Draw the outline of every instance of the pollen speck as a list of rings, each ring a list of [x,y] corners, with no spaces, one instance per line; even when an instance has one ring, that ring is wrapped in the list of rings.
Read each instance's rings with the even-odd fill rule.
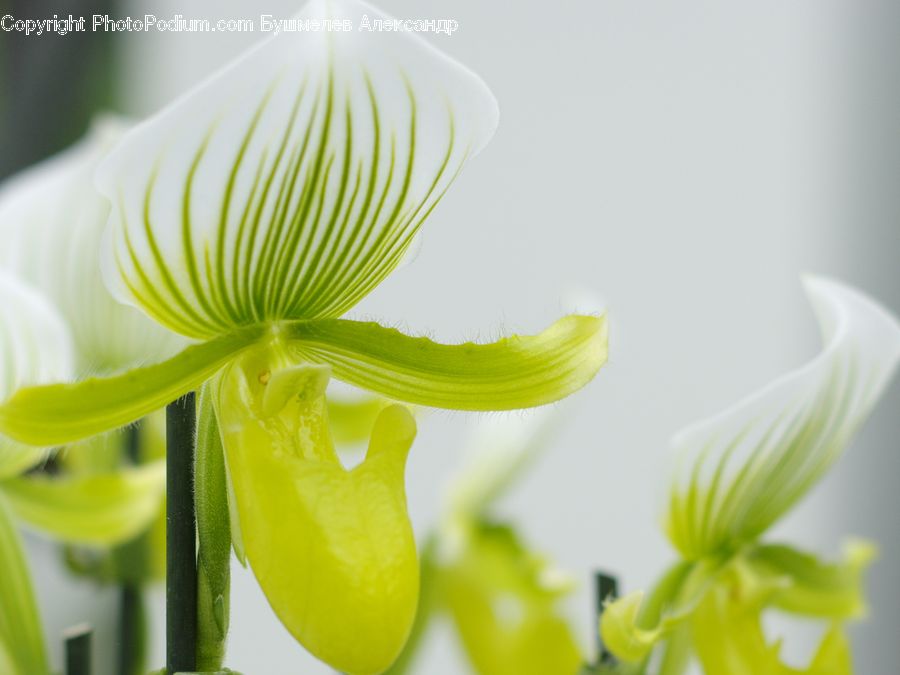
[[[258,381],[263,385],[267,384],[271,377],[271,373],[269,370],[261,371],[258,377]]]

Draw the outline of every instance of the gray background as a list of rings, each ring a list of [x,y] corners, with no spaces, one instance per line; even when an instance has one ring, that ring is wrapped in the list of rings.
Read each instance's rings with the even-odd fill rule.
[[[500,513],[522,521],[530,540],[585,583],[570,609],[587,645],[593,625],[589,573],[598,566],[620,573],[627,590],[647,585],[673,556],[657,527],[670,434],[689,422],[719,410],[817,352],[818,332],[799,285],[801,272],[827,273],[857,285],[900,312],[900,191],[900,14],[897,3],[853,0],[736,3],[603,1],[519,2],[382,0],[381,7],[398,17],[456,18],[460,31],[430,39],[482,75],[500,100],[502,117],[497,137],[460,178],[426,226],[423,249],[414,264],[396,273],[354,311],[450,341],[540,330],[568,307],[564,299],[571,288],[586,289],[607,303],[611,318],[611,360],[593,384],[565,405],[570,422],[532,472],[500,505]],[[772,535],[832,554],[850,533],[878,539],[883,556],[872,573],[870,621],[853,629],[860,674],[897,673],[900,609],[897,420],[900,387],[894,384],[848,455],[824,482]],[[258,35],[132,34],[119,41],[121,80],[130,113],[150,113],[262,36]],[[229,665],[250,675],[330,672],[303,652],[276,620],[250,573],[235,566]],[[457,465],[472,417],[441,412],[423,420],[407,473],[411,512],[418,531],[425,532],[440,510],[436,494]],[[106,613],[115,608],[115,593],[63,581],[50,546],[35,540],[40,599],[51,635],[95,608],[101,642],[113,632]],[[218,18],[293,13],[293,2],[192,2],[133,0],[128,13]],[[430,641],[417,672],[438,675],[466,672],[450,632],[442,629]],[[799,664],[809,653],[814,631],[790,625],[787,654]],[[155,659],[162,663],[162,595],[155,593]]]

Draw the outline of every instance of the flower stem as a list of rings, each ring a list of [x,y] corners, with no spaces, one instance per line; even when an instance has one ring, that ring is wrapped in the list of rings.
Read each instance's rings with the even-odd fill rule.
[[[618,594],[618,583],[616,577],[597,571],[595,575],[596,613],[598,619],[602,616],[606,603],[617,598]],[[599,630],[596,631],[597,641],[598,664],[610,664],[616,661],[604,644],[601,636]]]
[[[66,664],[65,675],[90,675],[92,670],[91,649],[92,628],[86,624],[80,624],[67,629],[63,634],[65,645],[65,660]]]
[[[118,656],[119,666],[118,672],[124,675],[137,675],[146,671],[145,665],[146,647],[146,622],[144,612],[142,588],[139,584],[126,582],[121,585],[120,592],[120,623],[119,627],[120,639]]]
[[[194,671],[196,662],[197,607],[196,534],[193,483],[193,474],[196,414],[195,398],[192,392],[167,406],[167,538],[166,601],[167,670],[169,674]]]

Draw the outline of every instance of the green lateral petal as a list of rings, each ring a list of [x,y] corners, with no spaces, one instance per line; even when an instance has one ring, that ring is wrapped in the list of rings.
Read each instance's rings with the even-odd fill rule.
[[[844,547],[844,560],[837,563],[824,563],[814,556],[783,545],[762,545],[754,548],[746,557],[750,575],[776,583],[780,588],[771,601],[774,606],[782,610],[805,615],[836,619],[850,619],[864,617],[866,610],[863,583],[863,575],[877,555],[876,547],[869,542],[851,541]]]
[[[2,672],[11,675],[48,675],[49,671],[38,610],[21,540],[12,520],[12,515],[0,491],[0,579],[0,665]]]
[[[33,476],[11,479],[3,483],[2,489],[15,514],[26,523],[64,542],[100,545],[113,545],[129,540],[147,528],[159,511],[165,492],[165,462],[160,460],[151,464],[123,469],[113,473],[65,477],[51,477]]]
[[[289,318],[335,317],[345,313],[399,264],[420,226],[465,163],[487,143],[497,124],[497,104],[482,80],[411,33],[358,30],[365,14],[371,22],[387,20],[378,10],[353,0],[314,0],[297,19],[350,21],[352,31],[284,32],[269,39],[126,136],[98,173],[98,187],[114,203],[110,245],[103,264],[116,294],[178,333],[204,339],[242,325]]]
[[[41,293],[4,271],[0,271],[0,402],[4,401],[21,387],[71,378],[73,366],[71,335],[61,316]],[[4,430],[0,427],[0,479],[16,475],[46,458],[46,451],[37,447],[31,447],[15,441],[4,434]]]
[[[681,432],[672,442],[681,459],[674,482],[666,525],[671,541],[685,557],[693,559],[716,551],[733,550],[760,535],[796,503],[822,477],[847,446],[889,382],[900,356],[900,324],[887,311],[859,292],[830,280],[814,278],[806,280],[806,289],[820,322],[825,346],[820,355],[803,368],[786,375],[724,413]]]
[[[492,344],[441,345],[423,337],[414,338],[375,323],[343,320],[324,320],[288,323],[284,328],[284,338],[303,360],[329,365],[338,379],[398,401],[441,408],[478,411],[519,409],[551,403],[571,394],[589,382],[605,362],[607,355],[606,318],[572,315],[561,319],[538,335],[509,337]]]
[[[273,349],[261,348],[248,353],[217,377],[216,406],[243,544],[249,562],[272,607],[286,628],[314,655],[347,675],[371,675],[384,672],[399,654],[411,630],[417,605],[419,574],[414,537],[407,513],[404,480],[406,456],[415,434],[415,421],[405,407],[394,405],[383,410],[376,421],[365,460],[350,471],[341,466],[330,436],[324,395],[329,370],[320,366],[294,366]]]
[[[93,378],[72,384],[58,384],[22,389],[0,407],[0,432],[21,441],[39,445],[60,445],[126,425],[162,407],[187,392],[195,389],[244,349],[260,338],[263,333],[262,327],[252,327],[187,348],[176,356],[162,363],[132,370],[120,375],[104,378]]]
[[[175,353],[183,340],[167,331],[135,309],[115,301],[101,280],[100,259],[101,238],[109,215],[109,203],[93,186],[93,170],[125,129],[120,120],[105,118],[95,124],[87,136],[72,148],[25,171],[5,184],[0,195],[0,266],[9,269],[38,288],[54,303],[70,326],[75,347],[77,375],[107,373],[156,361]]]
[[[571,628],[560,611],[559,601],[564,592],[554,581],[558,575],[543,558],[529,551],[510,527],[485,524],[474,525],[463,551],[451,562],[440,567],[441,599],[448,609],[474,671],[481,675],[575,675],[585,660]]]

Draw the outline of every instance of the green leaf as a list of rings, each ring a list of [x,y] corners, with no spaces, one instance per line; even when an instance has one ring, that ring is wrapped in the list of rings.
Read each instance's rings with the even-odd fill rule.
[[[93,378],[72,384],[57,384],[21,389],[0,407],[0,432],[23,442],[35,445],[57,445],[70,442],[126,425],[162,407],[187,392],[195,389],[244,349],[260,338],[264,329],[258,326],[252,326],[198,345],[190,346],[174,357],[162,363],[132,370],[120,375],[104,378]]]
[[[590,381],[605,362],[607,355],[606,318],[572,315],[561,319],[538,335],[509,337],[492,344],[441,345],[423,337],[414,338],[375,323],[343,320],[321,320],[284,324],[284,340],[304,361],[330,365],[336,378],[395,400],[441,408],[465,410],[508,410],[542,405],[556,401],[578,390]]]
[[[788,374],[722,414],[683,431],[672,441],[680,457],[665,525],[671,541],[686,558],[693,559],[712,553],[733,551],[762,534],[808,492],[841,455],[887,385],[900,358],[900,324],[886,310],[856,290],[825,279],[807,279],[807,291],[820,321],[825,346],[821,354],[806,366]]]
[[[112,473],[58,477],[34,476],[16,478],[3,482],[2,490],[15,514],[28,524],[64,542],[103,545],[110,545],[129,540],[147,528],[158,512],[165,493],[165,461],[159,460],[151,464],[121,469]]]
[[[229,621],[231,531],[224,452],[210,391],[210,384],[206,384],[201,390],[198,411],[198,428],[194,478],[197,527],[199,547],[198,558],[198,612],[197,667],[199,671],[217,671],[223,666]]]
[[[401,261],[419,229],[466,162],[485,145],[496,127],[498,114],[495,100],[481,79],[410,32],[354,31],[311,31],[299,39],[288,30],[268,40],[128,134],[98,171],[98,186],[113,204],[109,247],[103,264],[116,294],[178,333],[202,339],[229,332],[236,326],[292,318],[339,317],[377,286]],[[353,0],[315,0],[299,14],[301,20],[329,19],[359,24],[365,14],[371,22],[386,19],[377,9]]]
[[[12,515],[0,491],[0,579],[0,667],[7,675],[45,675],[49,673],[39,615],[21,540],[12,520]]]

